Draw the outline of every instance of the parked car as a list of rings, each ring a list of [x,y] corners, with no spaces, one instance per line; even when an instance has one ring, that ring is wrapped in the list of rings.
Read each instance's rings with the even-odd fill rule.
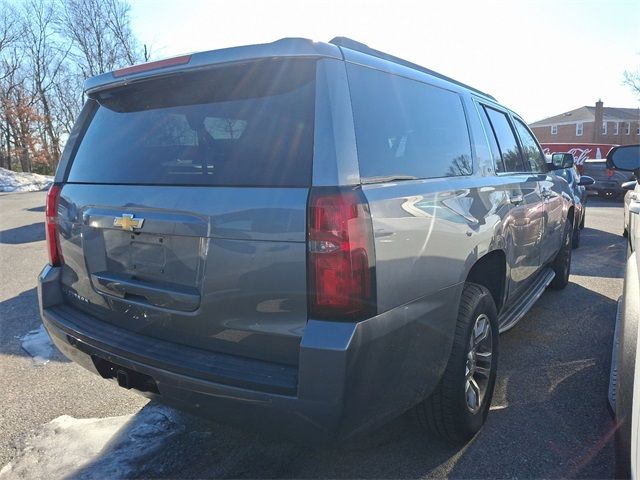
[[[572,241],[573,248],[578,248],[580,241],[580,234],[585,225],[586,207],[588,196],[586,188],[594,184],[594,179],[586,175],[580,175],[574,165],[569,168],[558,169],[556,173],[568,182],[573,198],[573,203],[575,207],[575,217]],[[565,154],[562,153],[553,155],[562,155],[571,156],[571,162],[573,165],[573,155],[569,153]]]
[[[342,37],[326,43],[295,39],[195,54],[127,68],[92,78],[85,83],[87,100],[68,141],[48,197],[46,223],[50,261],[38,278],[42,319],[55,344],[69,358],[93,372],[169,404],[223,421],[319,440],[350,438],[372,430],[413,407],[422,425],[453,442],[465,442],[480,429],[488,413],[495,382],[499,348],[498,333],[513,327],[547,288],[563,289],[568,283],[575,212],[567,182],[546,169],[541,148],[523,120],[491,96],[432,71]]]
[[[630,176],[628,172],[618,171],[607,167],[606,159],[590,159],[583,162],[581,174],[592,177],[596,183],[586,188],[591,192],[605,198],[620,198],[625,194],[625,190],[622,188],[622,184],[630,180]]]
[[[625,183],[621,186],[627,191],[624,197],[624,210],[623,215],[624,219],[623,228],[623,237],[628,238],[629,227],[630,213],[630,207],[632,200],[634,201],[638,200],[638,194],[635,192],[638,182],[637,180],[633,180]]]
[[[638,327],[640,323],[640,255],[638,249],[640,245],[640,186],[636,183],[634,192],[630,197],[626,224],[629,238],[628,253],[622,297],[618,304],[610,380],[609,399],[616,422],[615,444],[616,450],[616,478],[637,478],[640,457],[637,449],[638,441],[638,429],[640,425],[640,369],[636,365],[640,361],[638,335]],[[607,167],[623,172],[633,172],[640,179],[640,145],[618,146],[611,150],[607,156]]]

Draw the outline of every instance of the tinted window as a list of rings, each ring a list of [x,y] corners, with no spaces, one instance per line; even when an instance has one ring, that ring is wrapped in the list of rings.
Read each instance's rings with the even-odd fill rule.
[[[495,133],[487,116],[487,114],[484,108],[480,106],[479,108],[479,112],[487,140],[489,144],[494,163],[496,173],[504,172],[505,170],[503,162],[501,157],[499,148],[496,140]]]
[[[315,82],[315,63],[311,61],[293,60],[285,61],[256,62],[146,82],[103,93],[97,100],[99,104],[77,151],[68,178],[69,182],[193,185],[307,186],[310,182],[313,145]]]
[[[523,172],[525,170],[516,138],[507,117],[504,113],[491,108],[485,107],[498,142],[506,172]]]
[[[526,161],[527,161],[532,172],[545,172],[546,168],[544,156],[535,139],[526,126],[516,118],[515,121],[515,126],[521,142],[523,154]]]
[[[415,81],[355,65],[348,65],[350,88],[354,115],[356,138],[362,181],[376,181],[388,178],[423,178],[468,175],[472,173],[471,149],[466,120],[460,97],[455,93]]]

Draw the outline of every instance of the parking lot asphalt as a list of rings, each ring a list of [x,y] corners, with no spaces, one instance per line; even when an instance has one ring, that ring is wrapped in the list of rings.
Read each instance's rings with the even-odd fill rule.
[[[500,360],[495,394],[488,420],[482,431],[464,448],[453,448],[422,434],[408,413],[372,435],[347,445],[313,447],[181,415],[182,428],[155,451],[139,459],[132,476],[160,478],[405,478],[460,477],[464,478],[563,477],[607,478],[613,475],[613,425],[606,404],[612,340],[617,299],[621,294],[625,259],[625,241],[622,237],[622,203],[590,198],[581,246],[574,253],[569,287],[560,292],[547,291],[517,326],[500,337]],[[66,414],[77,418],[106,417],[128,414],[138,415],[147,400],[83,370],[58,355],[46,365],[37,365],[21,348],[20,338],[40,325],[35,290],[36,276],[46,261],[44,238],[44,192],[0,195],[0,468],[18,455],[26,439],[56,417]],[[107,447],[99,455],[110,455]]]

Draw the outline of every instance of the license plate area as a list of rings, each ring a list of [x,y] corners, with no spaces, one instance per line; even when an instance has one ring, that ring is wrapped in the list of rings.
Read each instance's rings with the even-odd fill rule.
[[[165,238],[158,236],[149,235],[142,238],[136,238],[136,235],[131,235],[128,250],[128,259],[127,266],[130,271],[134,271],[140,274],[145,274],[155,275],[159,277],[165,273],[166,257]]]
[[[125,367],[121,366],[95,355],[91,355],[92,360],[96,369],[101,376],[106,379],[112,379],[116,380],[119,386],[128,389],[134,389],[143,392],[148,392],[158,394],[160,393],[157,386],[157,382],[150,376]]]
[[[203,266],[207,248],[208,222],[196,216],[173,212],[132,209],[123,210],[89,206],[83,214],[82,237],[82,247],[88,273],[107,272],[119,275],[134,277],[146,282],[170,283],[199,289],[202,278]],[[118,227],[113,223],[127,214],[144,222],[137,230],[133,231]]]

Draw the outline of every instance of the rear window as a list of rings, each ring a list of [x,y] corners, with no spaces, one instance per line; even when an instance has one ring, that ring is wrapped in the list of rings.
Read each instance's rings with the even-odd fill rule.
[[[68,182],[91,183],[243,186],[307,186],[310,182],[313,145],[315,90],[315,62],[310,60],[275,61],[271,60],[217,68],[208,71],[152,80],[103,93],[95,99],[98,105],[76,153],[68,177]]]
[[[382,72],[365,67],[349,64],[348,68],[350,88],[354,114],[355,129],[361,179],[365,182],[383,181],[396,178],[401,179],[426,178],[467,175],[472,173],[471,147],[465,115],[460,97],[455,93],[420,82]]]

